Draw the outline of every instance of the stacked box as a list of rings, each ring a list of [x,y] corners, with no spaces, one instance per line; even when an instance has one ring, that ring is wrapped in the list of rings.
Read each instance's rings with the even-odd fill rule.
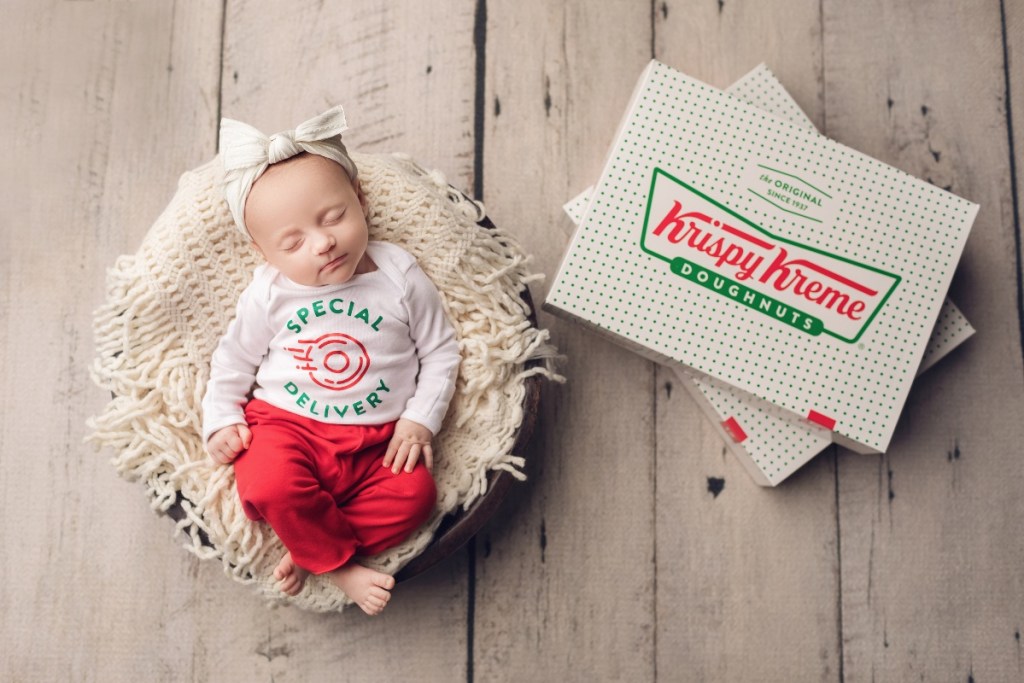
[[[751,466],[760,483],[775,483],[802,463],[791,454],[809,452],[828,437],[862,451],[884,450],[923,353],[977,207],[793,124],[773,117],[653,61],[643,75],[603,173],[546,303],[548,309],[579,319],[655,359],[682,364],[699,382],[697,391],[750,452],[758,415],[800,426],[794,433],[809,443],[784,448],[788,461]],[[733,90],[807,126],[806,118],[766,71],[754,71]],[[729,402],[736,396],[751,413],[740,420]]]
[[[731,452],[737,457],[758,484],[768,486],[777,485],[829,445],[832,437],[828,431],[730,388],[717,388],[699,377],[689,377],[681,366],[674,364],[669,366],[676,371],[681,382],[711,421]],[[726,90],[729,94],[763,110],[812,130],[814,125],[765,65],[761,64]],[[929,340],[918,374],[924,371],[973,334],[974,330],[952,301],[946,299],[941,310],[939,320]],[[581,222],[593,188],[589,188],[565,205],[565,211],[575,223]]]

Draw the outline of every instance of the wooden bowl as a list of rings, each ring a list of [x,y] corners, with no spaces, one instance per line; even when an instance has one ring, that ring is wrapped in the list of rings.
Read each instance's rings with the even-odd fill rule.
[[[516,478],[505,470],[494,470],[488,478],[487,491],[464,510],[459,509],[445,516],[430,543],[425,549],[394,576],[398,582],[406,581],[425,572],[456,552],[472,538],[496,512]],[[512,451],[518,453],[524,451],[531,440],[539,407],[541,388],[541,377],[536,375],[526,378],[526,391],[523,404],[523,417]],[[177,522],[186,517],[182,504],[186,499],[179,490],[176,501],[165,513]],[[529,319],[533,327],[537,326],[536,312],[528,289],[524,289],[520,296],[530,311]],[[491,229],[496,226],[485,216],[477,222],[483,227]],[[204,545],[215,547],[200,529],[200,538]],[[539,366],[543,361],[535,360],[527,363],[525,369]]]

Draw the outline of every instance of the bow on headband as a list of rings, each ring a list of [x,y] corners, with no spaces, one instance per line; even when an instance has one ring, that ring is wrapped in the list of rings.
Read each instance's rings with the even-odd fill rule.
[[[268,137],[255,128],[240,121],[224,118],[220,127],[220,156],[225,172],[224,195],[237,227],[247,237],[251,238],[244,221],[245,202],[253,184],[270,164],[278,163],[304,152],[326,157],[340,164],[354,183],[358,172],[341,139],[341,134],[348,129],[342,106],[337,106],[301,124],[293,130],[276,133]]]

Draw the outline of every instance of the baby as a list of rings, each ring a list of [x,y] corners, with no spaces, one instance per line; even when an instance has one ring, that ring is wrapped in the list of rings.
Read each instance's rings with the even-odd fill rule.
[[[215,351],[203,405],[205,446],[216,463],[234,463],[238,491],[247,517],[268,522],[288,549],[273,573],[282,592],[296,596],[310,573],[324,574],[368,614],[379,614],[388,602],[395,579],[357,563],[355,557],[377,554],[403,541],[428,518],[435,505],[431,440],[439,429],[454,390],[460,357],[454,332],[443,311],[438,292],[411,255],[395,245],[368,241],[367,201],[340,135],[346,128],[343,110],[338,106],[290,131],[267,137],[244,123],[223,119],[219,147],[225,170],[225,196],[237,226],[265,259],[240,297],[235,317]]]

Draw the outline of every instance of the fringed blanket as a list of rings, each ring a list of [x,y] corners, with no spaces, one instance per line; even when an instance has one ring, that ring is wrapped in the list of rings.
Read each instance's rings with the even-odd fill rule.
[[[272,570],[286,550],[268,525],[247,520],[236,493],[232,467],[213,464],[201,444],[201,401],[209,375],[210,356],[233,315],[237,299],[260,259],[235,228],[219,187],[221,169],[217,159],[181,177],[176,195],[148,233],[136,255],[121,256],[108,274],[108,300],[95,314],[96,358],[91,371],[95,383],[115,396],[102,412],[90,420],[91,440],[116,452],[113,462],[121,476],[143,482],[154,509],[165,512],[177,503],[185,513],[176,528],[187,540],[186,547],[201,558],[220,560],[226,573],[240,582],[256,585],[269,600],[285,600],[314,611],[340,610],[350,601],[329,582],[311,576],[303,593],[292,599],[275,590]],[[369,204],[370,239],[396,243],[412,253],[437,287],[457,334],[463,356],[457,390],[443,428],[435,440],[438,506],[430,520],[405,543],[365,562],[373,567],[393,574],[426,547],[443,516],[485,493],[490,470],[507,470],[522,479],[522,458],[510,453],[521,421],[526,377],[534,373],[554,377],[546,363],[525,371],[526,361],[553,356],[545,332],[532,326],[520,294],[530,279],[527,258],[509,233],[477,226],[484,208],[451,189],[439,172],[427,172],[405,156],[353,154]]]

